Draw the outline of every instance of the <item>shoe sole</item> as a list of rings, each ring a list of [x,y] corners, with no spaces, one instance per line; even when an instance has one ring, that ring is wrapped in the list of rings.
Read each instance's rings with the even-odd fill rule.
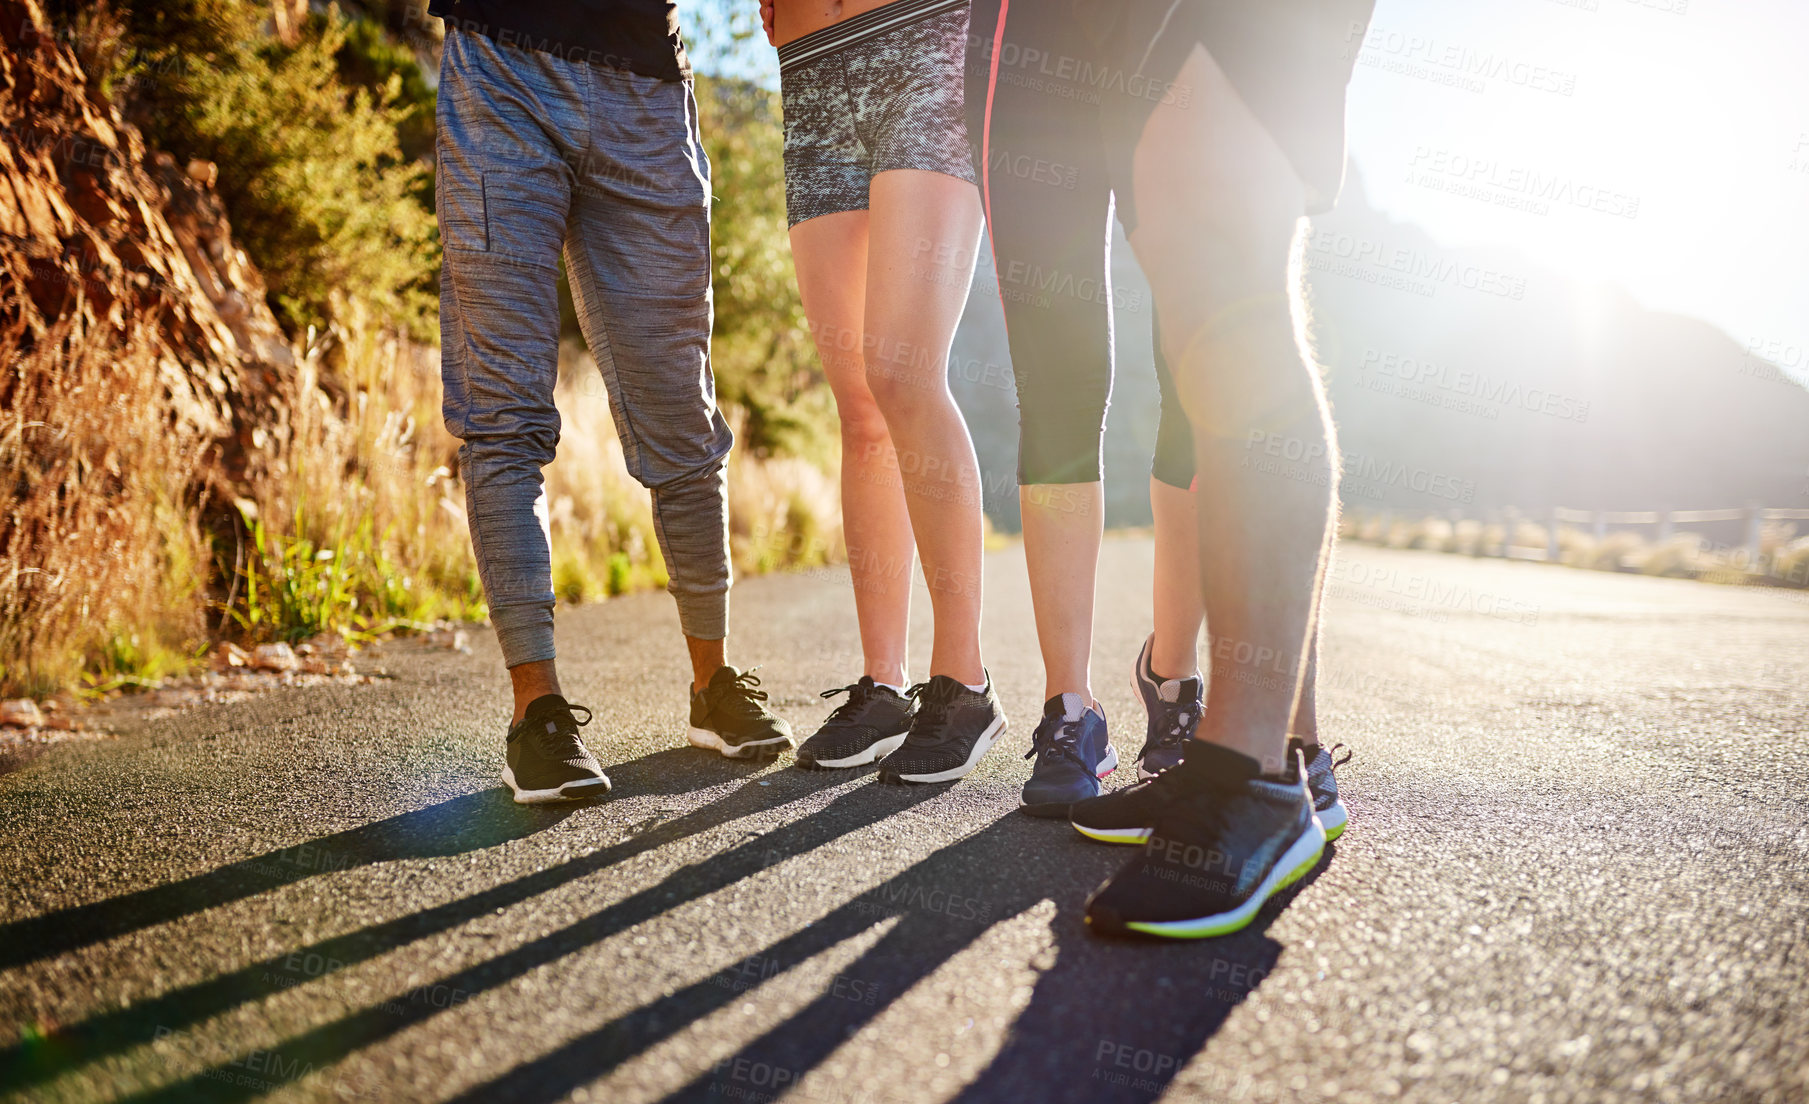
[[[868,765],[888,755],[903,744],[906,734],[902,733],[876,741],[866,749],[851,756],[830,760],[813,758],[801,751],[797,763],[799,767],[806,769],[845,769]]]
[[[1343,834],[1348,823],[1348,814],[1340,799],[1326,809],[1315,812],[1324,828],[1327,842],[1334,841]]]
[[[1291,845],[1264,880],[1243,904],[1235,909],[1199,918],[1165,922],[1123,921],[1124,928],[1137,933],[1171,939],[1202,939],[1231,934],[1249,925],[1267,901],[1312,870],[1322,856],[1327,839],[1324,828],[1315,817],[1299,840]]]
[[[1064,819],[1069,817],[1074,801],[1060,802],[1038,802],[1034,803],[1023,800],[1021,795],[1019,811],[1032,817],[1052,819]],[[1115,747],[1108,744],[1105,753],[1102,757],[1096,773],[1096,778],[1105,779],[1117,769],[1119,762]]]
[[[1071,826],[1082,835],[1099,842],[1124,845],[1140,845],[1146,842],[1152,832],[1152,828],[1127,828],[1121,829],[1099,828],[1084,826],[1070,819]]]
[[[518,786],[511,769],[505,766],[502,773],[502,780],[511,789],[516,803],[526,805],[585,800],[605,796],[611,791],[611,784],[605,775],[595,779],[575,781],[556,788],[536,790],[525,790]]]
[[[753,758],[768,753],[773,753],[792,746],[792,740],[788,737],[779,737],[733,745],[726,742],[716,732],[691,726],[688,733],[689,743],[693,746],[719,752],[723,757],[736,759]]]
[[[891,771],[881,771],[881,781],[923,784],[956,780],[971,772],[979,761],[996,742],[1007,726],[1007,718],[1000,716],[977,740],[966,762],[961,766],[938,772],[923,774],[907,774]]]

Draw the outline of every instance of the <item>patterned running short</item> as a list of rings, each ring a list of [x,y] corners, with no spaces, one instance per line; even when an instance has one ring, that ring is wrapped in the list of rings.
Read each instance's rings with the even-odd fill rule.
[[[785,133],[784,154],[788,224],[793,226],[821,215],[868,208],[870,178],[888,170],[911,169],[939,172],[970,182],[975,181],[962,101],[969,0],[897,0],[785,44],[779,50]]]

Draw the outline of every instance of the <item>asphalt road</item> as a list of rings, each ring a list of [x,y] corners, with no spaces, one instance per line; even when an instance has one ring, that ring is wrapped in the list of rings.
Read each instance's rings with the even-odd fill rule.
[[[1352,826],[1302,888],[1240,935],[1194,945],[1102,941],[1083,929],[1080,902],[1128,854],[1014,812],[1042,687],[1020,551],[988,558],[986,649],[1014,726],[968,780],[920,789],[878,786],[871,775],[738,764],[683,746],[684,656],[669,598],[645,594],[560,613],[567,690],[598,710],[589,734],[617,787],[608,802],[553,810],[516,808],[498,784],[505,682],[488,632],[472,656],[391,645],[384,684],[291,690],[146,723],[115,741],[60,746],[0,782],[0,1097],[36,1100],[810,1101],[831,1104],[902,1101],[1802,1101],[1809,1098],[1809,676],[1809,596],[1346,546],[1326,618],[1324,731],[1356,752],[1341,774]],[[859,671],[846,575],[825,572],[747,581],[735,590],[733,658],[757,663],[780,708],[805,730],[827,710],[815,693]],[[1107,542],[1095,678],[1127,758],[1141,732],[1126,673],[1148,624],[1150,546],[1130,537]]]

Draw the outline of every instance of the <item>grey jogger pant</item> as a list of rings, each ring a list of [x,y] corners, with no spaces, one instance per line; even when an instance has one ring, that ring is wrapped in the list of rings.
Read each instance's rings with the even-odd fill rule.
[[[562,248],[582,331],[604,378],[628,470],[652,495],[655,527],[685,635],[712,640],[726,635],[729,585],[725,461],[733,437],[716,404],[708,353],[712,311],[709,242],[709,165],[700,143],[692,87],[506,45],[448,26],[438,92],[437,204],[444,255],[441,310],[445,423],[463,443],[459,451],[471,536],[494,627],[508,666],[553,658],[553,595],[542,467],[554,459],[561,423],[554,404],[559,334],[557,263]]]

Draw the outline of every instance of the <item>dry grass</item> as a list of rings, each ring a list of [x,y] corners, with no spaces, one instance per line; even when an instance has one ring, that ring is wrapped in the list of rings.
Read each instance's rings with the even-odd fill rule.
[[[1767,522],[1761,532],[1759,563],[1755,572],[1745,548],[1718,544],[1697,533],[1675,533],[1662,540],[1636,529],[1615,528],[1598,539],[1593,532],[1568,526],[1558,527],[1558,563],[1588,570],[1637,572],[1641,574],[1728,583],[1809,587],[1809,536],[1798,537],[1793,523]],[[1509,549],[1534,551],[1538,559],[1548,550],[1548,527],[1525,519],[1516,522],[1510,539],[1507,524],[1439,518],[1403,519],[1385,515],[1345,514],[1339,524],[1339,538],[1396,548],[1410,548],[1478,556],[1505,556]]]
[[[156,676],[178,668],[205,644],[205,623],[200,591],[208,555],[192,505],[212,427],[193,424],[174,411],[161,371],[182,372],[156,358],[157,337],[148,327],[132,326],[119,336],[88,330],[73,315],[53,325],[11,369],[6,403],[0,404],[0,465],[6,473],[0,524],[0,693],[38,695],[73,683],[83,670],[96,680]]]
[[[666,572],[654,534],[649,493],[628,475],[607,398],[594,362],[579,345],[564,347],[556,399],[563,423],[557,459],[546,474],[556,593],[565,601],[593,600],[632,589],[666,585]],[[731,545],[736,571],[745,574],[816,566],[843,558],[837,472],[797,457],[754,457],[738,446],[728,461]],[[727,415],[739,435],[742,417],[731,407]]]

